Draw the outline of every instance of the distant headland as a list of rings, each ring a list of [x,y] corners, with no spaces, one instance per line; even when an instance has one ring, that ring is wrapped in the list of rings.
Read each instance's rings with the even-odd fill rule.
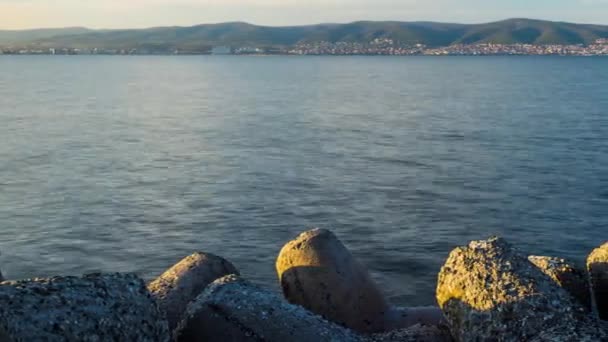
[[[239,22],[200,25],[188,27],[161,27],[142,29],[95,30],[84,28],[43,29],[16,31],[0,31],[0,54],[108,54],[131,55],[183,55],[226,54],[243,55],[262,54],[303,55],[580,55],[587,56],[608,55],[608,25],[594,25],[526,19],[509,19],[502,21],[480,24],[460,24],[431,22],[361,21],[345,24],[326,24],[280,27],[260,26]]]

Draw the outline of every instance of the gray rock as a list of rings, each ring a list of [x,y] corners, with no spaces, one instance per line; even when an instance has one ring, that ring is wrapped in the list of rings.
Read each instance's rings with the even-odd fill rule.
[[[601,319],[608,320],[608,243],[607,243],[591,252],[587,259],[587,266],[590,277],[592,290],[595,306]]]
[[[183,259],[149,284],[148,289],[158,303],[160,308],[166,313],[170,328],[172,331],[179,322],[189,303],[193,300],[211,283],[217,279],[230,274],[238,274],[237,270],[231,263],[220,257],[210,254],[199,252],[191,255]]]
[[[587,272],[574,265],[574,263],[561,258],[541,256],[529,256],[528,259],[544,273],[556,282],[560,286],[570,293],[575,298],[588,310],[591,310],[591,299]]]
[[[300,235],[294,240],[287,243],[282,249],[276,261],[276,267],[283,293],[288,301],[294,304],[300,305],[313,312],[322,316],[331,321],[350,328],[362,333],[385,332],[385,316],[389,312],[390,307],[383,295],[371,278],[367,271],[352,255],[333,233],[327,230],[315,229]]]
[[[576,300],[505,241],[499,238],[493,238],[488,240],[471,242],[468,247],[461,247],[453,250],[439,275],[437,290],[437,300],[447,319],[453,336],[457,341],[480,341],[487,340],[516,341],[533,340],[544,341],[545,335],[555,339],[570,338],[574,341],[600,341],[606,338],[596,322]]]
[[[381,333],[372,335],[366,340],[369,342],[452,342],[453,340],[447,325],[426,325],[418,324],[405,329],[396,330],[385,333]]]
[[[278,295],[253,285],[235,275],[231,275],[217,280],[206,289],[204,293],[188,306],[186,315],[175,331],[174,336],[175,340],[180,342],[203,341],[221,341],[225,342],[236,341],[298,342],[321,341],[362,341],[359,336],[344,328],[329,322],[313,314],[301,307],[288,303]]]
[[[608,332],[602,329],[600,323],[600,332],[598,333],[579,325],[575,329],[569,330],[565,330],[560,327],[555,327],[551,329],[539,332],[537,336],[530,340],[532,342],[584,342],[603,342],[608,341]]]
[[[170,341],[167,322],[155,302],[146,289],[143,281],[134,275],[120,274],[95,274],[82,277],[59,277],[18,281],[11,281],[0,284],[0,340],[7,341]]]

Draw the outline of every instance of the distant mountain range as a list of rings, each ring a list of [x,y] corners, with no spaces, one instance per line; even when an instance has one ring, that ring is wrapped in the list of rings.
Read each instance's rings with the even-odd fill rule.
[[[282,47],[295,45],[299,43],[332,42],[355,42],[366,43],[377,38],[387,38],[404,45],[413,44],[422,44],[432,47],[446,46],[456,44],[471,44],[486,43],[509,44],[521,43],[534,44],[589,44],[600,38],[608,38],[608,26],[545,21],[528,19],[511,19],[497,22],[481,24],[459,24],[428,22],[383,22],[363,21],[344,24],[324,24],[305,26],[277,27],[259,26],[240,22],[200,25],[189,27],[161,27],[144,29],[94,30],[83,28],[45,29],[17,31],[0,31],[0,46],[21,46],[45,48],[69,48],[90,49],[94,48],[115,49],[143,48],[152,49],[198,49],[211,46],[252,47]]]

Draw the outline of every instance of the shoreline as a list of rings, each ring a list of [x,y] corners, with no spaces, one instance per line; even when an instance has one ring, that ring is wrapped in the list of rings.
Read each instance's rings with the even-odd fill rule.
[[[202,56],[215,57],[271,57],[277,56],[286,57],[330,57],[334,58],[347,57],[372,57],[395,58],[420,57],[440,58],[443,57],[571,57],[594,58],[607,58],[608,54],[576,55],[578,54],[422,54],[400,55],[364,54],[345,54],[341,55],[331,54],[228,54],[224,55],[206,54],[202,53],[198,54],[172,54],[168,53],[160,54],[96,54],[90,53],[68,54],[31,53],[0,53],[0,57],[5,56],[96,56],[107,56],[138,57],[147,56],[170,57],[198,57]]]
[[[0,337],[16,340],[27,340],[44,336],[55,340],[77,335],[84,340],[98,339],[180,341],[285,341],[346,341],[367,342],[428,341],[432,342],[502,340],[603,340],[608,337],[608,297],[602,289],[608,286],[608,242],[591,252],[584,269],[562,258],[524,255],[502,238],[475,241],[452,251],[438,275],[436,293],[437,307],[397,307],[390,303],[366,270],[331,231],[314,229],[301,234],[283,247],[276,260],[276,269],[282,294],[253,284],[241,277],[238,271],[227,259],[200,251],[183,259],[147,285],[138,276],[126,274],[96,274],[79,277],[57,277],[0,282]],[[106,323],[104,329],[93,323],[100,319]]]

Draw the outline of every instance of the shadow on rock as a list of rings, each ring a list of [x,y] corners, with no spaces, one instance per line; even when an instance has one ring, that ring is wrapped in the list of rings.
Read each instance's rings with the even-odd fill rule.
[[[584,268],[580,267],[573,262],[561,258],[542,256],[529,256],[527,259],[553,280],[556,284],[564,289],[574,297],[581,304],[590,312],[592,307],[591,299],[591,295],[588,278],[588,273]]]
[[[285,298],[290,302],[301,306],[332,321],[362,333],[383,332],[384,316],[391,309],[382,293],[373,281],[366,268],[356,260],[350,252],[332,232],[322,229],[315,229],[301,234],[295,239],[287,243],[282,249],[276,261],[276,269]]]
[[[314,229],[303,233],[283,247],[276,261],[276,267],[284,297],[291,303],[299,305],[331,321],[365,334],[403,329],[419,324],[428,325],[438,325],[444,322],[441,310],[437,307],[415,308],[397,308],[391,306],[364,266],[359,262],[332,232],[322,229]]]
[[[593,296],[596,309],[600,319],[608,321],[608,262],[593,262],[589,264],[589,269]]]

